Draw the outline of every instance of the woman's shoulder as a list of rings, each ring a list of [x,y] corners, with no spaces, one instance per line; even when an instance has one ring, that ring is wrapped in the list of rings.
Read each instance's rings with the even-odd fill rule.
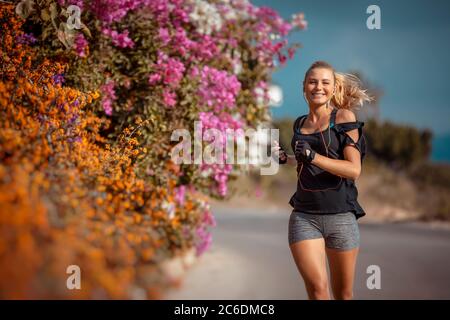
[[[299,131],[299,127],[301,123],[302,120],[307,117],[307,114],[303,114],[305,115],[302,115],[296,118],[296,119],[293,124],[293,128],[294,132],[298,133]]]
[[[353,111],[346,109],[337,109],[336,114],[336,124],[353,122],[357,122],[357,119],[355,114]]]
[[[354,112],[350,110],[346,109],[337,109],[336,113],[335,124],[334,129],[339,133],[344,133],[350,131],[354,129],[359,129],[361,130],[364,125],[364,122],[360,121],[358,121],[356,116]]]

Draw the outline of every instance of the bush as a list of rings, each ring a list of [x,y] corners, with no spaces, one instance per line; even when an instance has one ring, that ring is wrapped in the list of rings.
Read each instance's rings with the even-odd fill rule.
[[[287,42],[282,39],[295,25],[286,23],[268,8],[257,8],[245,2],[234,1],[227,5],[218,2],[190,1],[103,1],[41,1],[23,0],[15,8],[2,3],[0,15],[1,30],[0,133],[0,296],[7,298],[79,297],[84,298],[130,298],[136,290],[144,290],[151,299],[169,284],[160,272],[162,262],[194,248],[200,256],[212,241],[208,228],[216,224],[208,206],[208,195],[224,197],[232,166],[202,166],[176,165],[170,160],[171,132],[179,127],[193,131],[193,120],[202,121],[204,128],[248,128],[268,119],[267,84],[274,69],[273,57],[284,63],[288,55],[292,56],[294,47],[286,48]],[[83,288],[75,293],[65,287],[66,267],[72,264],[80,265],[83,276]],[[67,6],[74,3],[82,8],[81,29],[69,29]],[[228,13],[220,28],[208,17],[198,15],[199,7],[215,12]],[[279,35],[279,41],[270,41],[269,34]],[[33,3],[33,10],[26,10]]]
[[[381,123],[370,118],[365,125],[365,132],[368,142],[368,153],[374,155],[377,159],[396,167],[402,167],[406,168],[411,166],[428,160],[431,150],[432,133],[428,130],[421,130],[408,126],[395,124],[388,121]]]

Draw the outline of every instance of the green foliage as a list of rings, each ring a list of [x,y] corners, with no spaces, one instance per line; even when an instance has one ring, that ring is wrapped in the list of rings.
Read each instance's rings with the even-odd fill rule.
[[[413,165],[427,160],[431,151],[431,146],[432,134],[430,130],[420,130],[410,126],[395,124],[388,121],[381,123],[370,118],[365,124],[364,130],[368,143],[368,152],[379,160],[398,167],[409,167]]]

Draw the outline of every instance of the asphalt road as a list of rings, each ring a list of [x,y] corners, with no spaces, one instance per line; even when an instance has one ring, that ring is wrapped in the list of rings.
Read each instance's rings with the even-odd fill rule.
[[[303,282],[296,268],[288,246],[287,233],[289,213],[264,212],[248,209],[215,209],[217,225],[213,230],[213,244],[210,250],[202,256],[187,274],[182,287],[169,293],[165,299],[308,299]],[[431,228],[427,225],[416,223],[381,224],[365,223],[363,217],[360,221],[361,244],[358,258],[354,290],[354,299],[450,299],[450,230]],[[371,265],[379,266],[381,273],[381,288],[369,290],[366,283],[369,276],[366,269]]]

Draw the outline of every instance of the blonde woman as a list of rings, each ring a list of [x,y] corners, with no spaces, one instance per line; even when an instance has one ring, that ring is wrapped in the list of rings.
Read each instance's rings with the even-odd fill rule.
[[[288,238],[291,251],[297,267],[304,281],[309,299],[330,299],[330,282],[334,299],[353,299],[353,283],[360,238],[357,220],[366,214],[357,201],[358,192],[355,183],[361,172],[361,166],[366,150],[365,140],[362,130],[364,123],[357,121],[352,109],[372,99],[360,87],[360,82],[355,76],[336,72],[331,65],[323,61],[317,61],[306,71],[303,83],[303,94],[309,108],[309,114],[298,117],[294,124],[294,134],[291,143],[295,156],[288,155],[276,143],[274,148],[281,164],[286,163],[297,166],[297,190],[288,203],[294,208],[290,216]],[[331,277],[331,283],[328,279],[326,264],[328,259]]]

